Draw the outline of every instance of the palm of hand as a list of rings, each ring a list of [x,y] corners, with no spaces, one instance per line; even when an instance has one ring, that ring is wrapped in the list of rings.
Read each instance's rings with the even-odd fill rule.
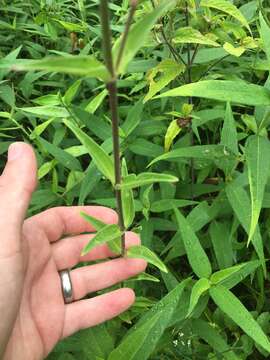
[[[53,348],[58,341],[83,328],[93,326],[117,315],[128,308],[134,302],[134,293],[128,289],[121,289],[89,299],[78,301],[65,305],[64,303],[58,271],[75,266],[78,262],[105,258],[113,255],[106,246],[101,246],[95,249],[89,254],[81,258],[80,253],[89,240],[90,235],[72,235],[60,240],[64,234],[76,234],[93,230],[78,214],[82,210],[109,223],[116,221],[116,215],[111,210],[99,207],[74,207],[66,208],[62,207],[48,210],[25,221],[23,228],[23,234],[21,258],[25,265],[25,275],[20,306],[11,337],[3,360],[20,359],[32,360],[44,358]],[[106,262],[74,269],[71,273],[75,301],[83,298],[87,293],[96,291],[107,287],[136,274],[145,269],[146,264],[143,260],[127,259],[115,259]],[[139,240],[134,233],[126,233],[127,246],[138,244]]]

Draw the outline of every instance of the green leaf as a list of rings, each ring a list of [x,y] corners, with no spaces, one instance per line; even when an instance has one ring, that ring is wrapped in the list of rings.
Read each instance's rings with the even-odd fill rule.
[[[202,34],[197,30],[191,27],[182,27],[178,30],[177,30],[173,38],[173,42],[177,44],[181,43],[182,44],[188,43],[191,44],[202,44],[217,47],[221,46],[215,41],[214,41],[208,36]]]
[[[221,354],[222,358],[223,358],[227,360],[237,360],[241,359],[237,356],[226,342],[224,338],[214,326],[209,324],[205,321],[200,319],[196,319],[192,321],[192,329],[195,334],[196,334],[213,348],[217,353],[217,354]]]
[[[53,144],[40,137],[38,137],[39,140],[46,150],[47,151],[60,163],[67,168],[71,170],[80,171],[82,171],[82,169],[79,161],[74,157],[64,150]]]
[[[238,143],[236,126],[232,111],[230,104],[231,103],[227,103],[226,110],[223,127],[222,129],[221,136],[221,144],[225,146],[229,149],[235,154],[237,155],[238,153]]]
[[[67,56],[49,57],[39,60],[30,60],[20,59],[12,61],[4,60],[0,61],[0,68],[4,68],[9,69],[16,71],[25,71],[44,70],[48,72],[55,72],[71,74],[71,75],[84,76],[98,78],[102,80],[107,81],[110,79],[110,75],[108,71],[105,66],[93,57],[89,56],[75,56],[69,55]]]
[[[80,212],[80,215],[89,223],[93,226],[96,231],[98,231],[104,228],[107,224],[103,222],[96,218],[95,218],[88,214],[83,212]]]
[[[142,46],[153,26],[154,26],[158,19],[162,17],[169,9],[175,7],[175,1],[170,0],[168,1],[164,1],[151,12],[143,16],[130,30],[128,34],[126,43],[121,62],[117,73],[121,73],[125,72],[126,68],[129,63],[134,57],[138,51]],[[117,59],[121,44],[122,40],[121,36],[116,42],[113,47],[113,55],[114,59]]]
[[[229,102],[233,103],[237,103],[255,106],[258,105],[270,105],[270,90],[267,89],[261,86],[243,82],[244,81],[212,80],[206,80],[184,85],[165,92],[155,98],[172,97],[176,97],[180,96],[187,97],[199,97],[203,98]]]
[[[143,101],[144,103],[151,99],[151,98],[166,86],[180,74],[185,71],[185,66],[182,64],[180,64],[171,59],[166,59],[161,62],[155,67],[148,72],[147,77],[149,84],[149,90],[145,97]]]
[[[250,261],[246,263],[239,264],[222,270],[218,271],[211,275],[210,280],[212,284],[219,284],[224,286],[229,289],[233,287],[242,281],[246,277],[251,274],[255,272],[255,271],[260,265],[260,261],[258,260],[253,260],[255,261]]]
[[[195,284],[192,289],[189,307],[186,317],[189,317],[197,304],[201,296],[210,288],[210,284],[209,280],[205,278],[200,278]]]
[[[210,235],[218,265],[220,269],[226,268],[232,265],[234,254],[233,256],[232,242],[230,238],[230,234],[227,223],[223,223],[215,221],[212,221],[210,227]]]
[[[265,20],[263,16],[260,11],[259,17],[260,21],[260,29],[264,52],[266,53],[269,65],[269,71],[270,69],[270,29]]]
[[[106,177],[110,180],[113,185],[115,180],[114,175],[114,167],[113,162],[109,155],[91,138],[82,131],[81,129],[71,122],[67,120],[64,120],[65,125],[70,129],[84,146],[85,146],[97,167],[104,175]]]
[[[177,182],[178,178],[174,176],[167,174],[163,174],[148,172],[150,173],[142,173],[138,175],[132,174],[129,175],[125,177],[120,185],[116,185],[116,189],[130,189],[150,184],[157,182]]]
[[[185,287],[190,279],[186,279],[178,285],[167,295],[142,316],[142,318],[132,327],[119,345],[113,350],[108,359],[109,360],[148,360],[164,332],[169,325],[172,317],[174,313],[180,304],[180,303]]]
[[[270,343],[267,337],[259,325],[254,319],[250,313],[245,307],[232,292],[221,285],[216,285],[210,289],[210,294],[213,300],[219,308],[235,322],[240,328],[258,344],[264,348],[270,354]]]
[[[35,107],[31,107],[17,108],[20,110],[34,115],[47,117],[60,118],[69,117],[70,115],[68,111],[64,108],[63,107],[51,106],[37,106]]]
[[[248,235],[250,227],[251,211],[251,205],[250,200],[245,190],[233,183],[226,185],[226,194],[231,205],[239,221]],[[258,225],[251,241],[255,249],[260,260],[265,273],[266,275],[266,269],[263,243],[259,228]]]
[[[246,50],[247,49],[243,46],[235,47],[230,43],[226,42],[225,43],[223,46],[224,50],[231,55],[238,57],[240,57]]]
[[[183,240],[184,245],[187,255],[190,264],[195,274],[200,278],[209,278],[212,272],[211,265],[209,260],[198,238],[192,228],[188,222],[178,209],[174,208],[175,213],[179,231]]]
[[[84,110],[89,113],[94,114],[95,112],[99,107],[108,94],[108,90],[106,89],[104,89],[96,96],[91,100],[85,108]]]
[[[77,94],[82,82],[82,80],[78,79],[80,80],[75,81],[68,89],[65,94],[63,98],[64,103],[68,105],[70,105],[72,101],[75,97]]]
[[[201,145],[203,146],[197,145],[199,146],[185,147],[176,149],[169,152],[161,155],[154,159],[148,166],[149,167],[155,163],[162,160],[176,161],[180,158],[192,158],[201,159],[218,160],[221,158],[230,158],[231,154],[226,150],[225,146],[221,145]]]
[[[159,200],[152,203],[150,209],[151,212],[158,213],[170,210],[173,210],[174,207],[179,208],[194,205],[198,204],[197,203],[196,201],[175,199],[161,199],[163,200]]]
[[[129,248],[128,249],[126,253],[128,258],[140,258],[145,260],[158,268],[162,271],[166,273],[168,272],[168,271],[165,265],[158,257],[158,256],[145,246],[133,246]]]
[[[250,189],[251,199],[251,220],[249,232],[248,243],[249,243],[253,236],[255,232],[257,226],[260,213],[262,205],[266,184],[269,176],[270,162],[270,143],[268,139],[258,136],[249,136],[245,149],[245,154],[248,171],[248,176]]]
[[[133,191],[132,189],[123,189],[121,190],[122,198],[122,204],[124,219],[124,225],[127,230],[131,224],[132,224],[135,217],[135,209]],[[128,175],[127,165],[125,160],[123,160],[122,165],[122,176],[124,176],[124,177]]]
[[[177,120],[173,120],[167,129],[165,136],[164,148],[165,152],[168,152],[170,149],[174,139],[180,133],[182,129],[181,128],[178,124]]]
[[[84,248],[82,251],[81,256],[85,255],[95,247],[98,245],[110,242],[121,237],[122,233],[118,225],[114,224],[109,224],[100,229],[96,234]]]
[[[239,9],[233,4],[230,1],[226,0],[203,0],[200,2],[200,6],[208,7],[209,8],[213,8],[224,12],[228,14],[236,19],[251,32],[249,25],[247,21]]]
[[[121,127],[124,132],[126,136],[126,137],[130,135],[140,123],[142,117],[143,107],[143,102],[141,98],[140,100],[136,102],[136,103],[131,109],[128,113],[127,117],[125,121]]]

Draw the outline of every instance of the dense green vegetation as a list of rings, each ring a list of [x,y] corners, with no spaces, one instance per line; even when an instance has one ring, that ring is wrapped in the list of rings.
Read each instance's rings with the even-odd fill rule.
[[[269,4],[266,0],[239,1],[219,0],[140,0],[137,7],[118,70],[119,134],[121,153],[125,161],[122,166],[122,190],[125,226],[140,234],[143,246],[141,253],[152,263],[146,273],[126,283],[136,291],[137,301],[129,311],[104,325],[83,331],[59,344],[47,359],[113,360],[176,359],[264,359],[270,355],[270,303],[268,261],[270,250],[270,184],[269,180],[270,150],[268,131],[270,124],[270,27]],[[113,148],[111,114],[105,82],[110,82],[111,75],[103,55],[99,7],[99,0],[0,0],[0,105],[1,167],[5,162],[5,154],[10,143],[16,140],[23,140],[32,144],[36,151],[39,165],[39,186],[33,197],[29,215],[60,205],[99,204],[116,208],[112,152]],[[129,0],[110,2],[113,55],[116,60],[129,12]],[[111,240],[110,231],[118,233],[115,227],[104,234]],[[100,232],[96,242],[107,240]],[[137,250],[127,256],[139,255]]]

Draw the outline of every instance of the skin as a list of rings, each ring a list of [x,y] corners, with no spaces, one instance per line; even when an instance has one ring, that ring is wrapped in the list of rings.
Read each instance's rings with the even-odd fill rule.
[[[117,223],[117,214],[109,208],[91,206],[77,207],[60,207],[52,208],[25,220],[26,214],[32,194],[37,184],[37,168],[35,155],[31,146],[19,142],[11,145],[6,166],[0,178],[0,226],[1,230],[0,263],[0,358],[6,360],[35,360],[42,359],[48,355],[58,341],[82,329],[97,325],[120,314],[133,304],[135,297],[133,290],[124,288],[88,299],[82,299],[86,294],[106,288],[145,270],[146,264],[145,260],[120,258],[104,261],[97,264],[73,269],[71,275],[75,300],[72,304],[65,305],[63,299],[58,271],[73,267],[80,262],[106,258],[114,256],[105,245],[97,247],[84,257],[80,256],[81,251],[88,242],[91,235],[82,235],[81,233],[95,230],[78,214],[83,211],[108,223]],[[126,232],[127,247],[141,243],[138,236],[131,232]]]

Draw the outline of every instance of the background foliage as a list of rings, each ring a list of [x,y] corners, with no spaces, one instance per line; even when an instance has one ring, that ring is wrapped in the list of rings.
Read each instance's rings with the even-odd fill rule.
[[[208,0],[171,1],[141,0],[138,5],[130,38],[125,54],[121,77],[118,83],[121,145],[129,172],[138,174],[147,171],[173,175],[180,180],[176,183],[157,183],[138,187],[133,191],[136,216],[132,229],[141,234],[143,245],[156,252],[167,266],[168,274],[150,266],[147,274],[126,283],[138,293],[134,307],[118,318],[101,326],[81,332],[59,344],[48,359],[112,360],[131,359],[266,359],[270,352],[270,305],[268,268],[270,219],[269,146],[268,131],[270,123],[270,49],[269,2],[261,0],[248,1]],[[88,154],[88,150],[67,126],[71,123],[94,139],[107,153],[111,153],[111,128],[107,92],[102,81],[107,76],[102,63],[100,19],[97,0],[0,0],[0,96],[1,102],[0,153],[5,154],[10,143],[18,139],[30,142],[35,148],[39,165],[39,186],[33,197],[29,215],[50,207],[59,205],[100,204],[115,208],[113,189]],[[114,40],[120,37],[127,19],[129,0],[110,2]],[[41,60],[48,56],[57,56],[56,60]],[[21,61],[16,59],[33,59],[37,62]],[[1,166],[6,162],[2,155]],[[77,57],[67,58],[68,53]]]

